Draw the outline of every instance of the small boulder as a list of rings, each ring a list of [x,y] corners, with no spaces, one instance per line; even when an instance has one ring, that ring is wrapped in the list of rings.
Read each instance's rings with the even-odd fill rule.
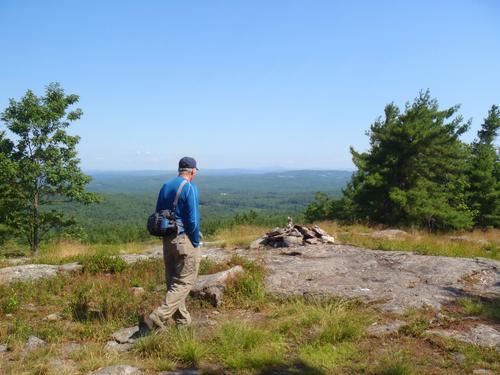
[[[72,263],[69,263],[59,266],[59,272],[64,273],[73,273],[80,272],[83,268],[84,267],[80,264],[76,262]]]
[[[256,249],[264,247],[266,245],[266,241],[264,237],[262,237],[257,239],[253,241],[252,241],[249,247],[251,249]]]
[[[35,336],[29,336],[28,340],[24,347],[24,350],[28,352],[34,351],[40,348],[47,346],[47,343],[43,340]]]
[[[111,366],[99,369],[95,371],[88,373],[90,375],[135,375],[140,374],[140,370],[137,368],[132,366],[126,365],[113,365],[115,366]]]
[[[328,235],[322,235],[321,237],[321,241],[324,243],[330,244],[334,244],[335,243],[334,239],[335,238],[331,236],[327,234]]]
[[[52,313],[54,314],[50,314],[44,318],[43,317],[43,321],[51,321],[51,322],[60,320],[62,319],[62,315],[59,313]]]
[[[478,325],[468,330],[463,331],[439,329],[425,331],[429,334],[433,334],[444,337],[449,337],[460,341],[484,347],[494,348],[498,351],[500,351],[500,333],[493,327],[483,324],[478,324]]]
[[[8,347],[6,345],[0,344],[0,353],[3,353],[8,351]]]
[[[49,361],[49,365],[54,369],[56,373],[71,374],[78,373],[78,368],[77,364],[73,360],[65,359],[54,358]]]
[[[121,344],[130,343],[134,343],[140,336],[140,330],[138,326],[134,326],[132,327],[124,328],[117,331],[112,334],[112,338],[118,343]]]
[[[229,279],[242,272],[243,272],[243,268],[239,265],[227,270],[209,275],[200,275],[191,291],[191,295],[200,298],[208,300],[216,307],[220,306],[222,303],[222,299],[226,284]]]
[[[64,343],[60,350],[61,354],[65,356],[80,350],[84,347],[83,346],[81,343],[75,342],[68,342]]]
[[[284,236],[282,241],[284,245],[284,247],[289,247],[302,246],[303,244],[303,239],[301,236],[287,235],[288,236]]]
[[[381,336],[390,335],[398,332],[400,328],[404,325],[405,325],[405,322],[400,320],[396,320],[385,324],[381,324],[377,323],[371,325],[367,330],[368,334],[372,335],[373,336]]]
[[[109,341],[104,345],[104,350],[108,352],[126,352],[132,349],[134,344],[130,343],[122,343],[122,344],[115,341]]]

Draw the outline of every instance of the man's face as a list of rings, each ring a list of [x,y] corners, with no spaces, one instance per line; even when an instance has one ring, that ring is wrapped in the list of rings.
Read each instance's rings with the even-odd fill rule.
[[[197,173],[197,169],[195,168],[193,168],[191,172],[190,177],[191,181],[193,180]]]

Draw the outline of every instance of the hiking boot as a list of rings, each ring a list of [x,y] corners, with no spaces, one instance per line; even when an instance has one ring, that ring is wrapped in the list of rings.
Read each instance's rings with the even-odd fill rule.
[[[140,316],[139,324],[139,328],[143,330],[152,331],[158,330],[161,331],[165,330],[166,328],[165,324],[163,323],[156,313],[152,312],[154,313],[152,313],[148,315],[146,314],[141,317]]]

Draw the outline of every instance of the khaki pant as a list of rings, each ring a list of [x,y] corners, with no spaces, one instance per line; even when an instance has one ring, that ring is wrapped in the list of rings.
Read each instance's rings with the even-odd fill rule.
[[[163,240],[163,251],[166,274],[167,292],[164,303],[153,312],[165,323],[169,318],[173,318],[176,324],[183,325],[187,325],[191,323],[191,317],[186,307],[185,302],[186,298],[195,282],[197,277],[201,256],[200,248],[194,248],[187,235],[183,234],[176,237],[165,237]]]

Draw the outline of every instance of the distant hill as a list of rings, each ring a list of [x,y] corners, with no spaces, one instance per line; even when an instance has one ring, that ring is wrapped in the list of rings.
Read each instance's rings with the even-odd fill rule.
[[[276,171],[263,173],[256,170],[234,169],[227,170],[213,170],[201,171],[197,177],[196,182],[202,192],[206,194],[219,193],[233,194],[248,193],[299,193],[322,191],[333,193],[339,193],[351,176],[352,172],[348,171],[328,170],[314,170]],[[90,172],[93,180],[89,186],[90,190],[103,193],[131,193],[148,194],[157,193],[164,181],[176,175],[174,171],[165,172],[157,171],[123,171],[118,172]]]
[[[320,171],[316,170],[278,171],[259,173],[253,170],[212,170],[202,171],[195,180],[200,189],[200,202],[202,221],[202,228],[205,233],[211,233],[237,214],[246,213],[252,210],[259,214],[259,220],[268,220],[270,226],[275,217],[286,219],[287,215],[299,215],[313,198],[316,191],[326,192],[333,196],[340,196],[341,190],[350,178],[352,172],[344,171]],[[89,190],[97,192],[105,198],[101,204],[87,206],[71,203],[60,207],[76,219],[90,236],[91,241],[98,242],[133,240],[148,237],[145,228],[145,220],[155,209],[157,195],[164,181],[176,175],[174,171],[167,172],[155,171],[105,172],[90,172],[93,179],[89,186]]]

